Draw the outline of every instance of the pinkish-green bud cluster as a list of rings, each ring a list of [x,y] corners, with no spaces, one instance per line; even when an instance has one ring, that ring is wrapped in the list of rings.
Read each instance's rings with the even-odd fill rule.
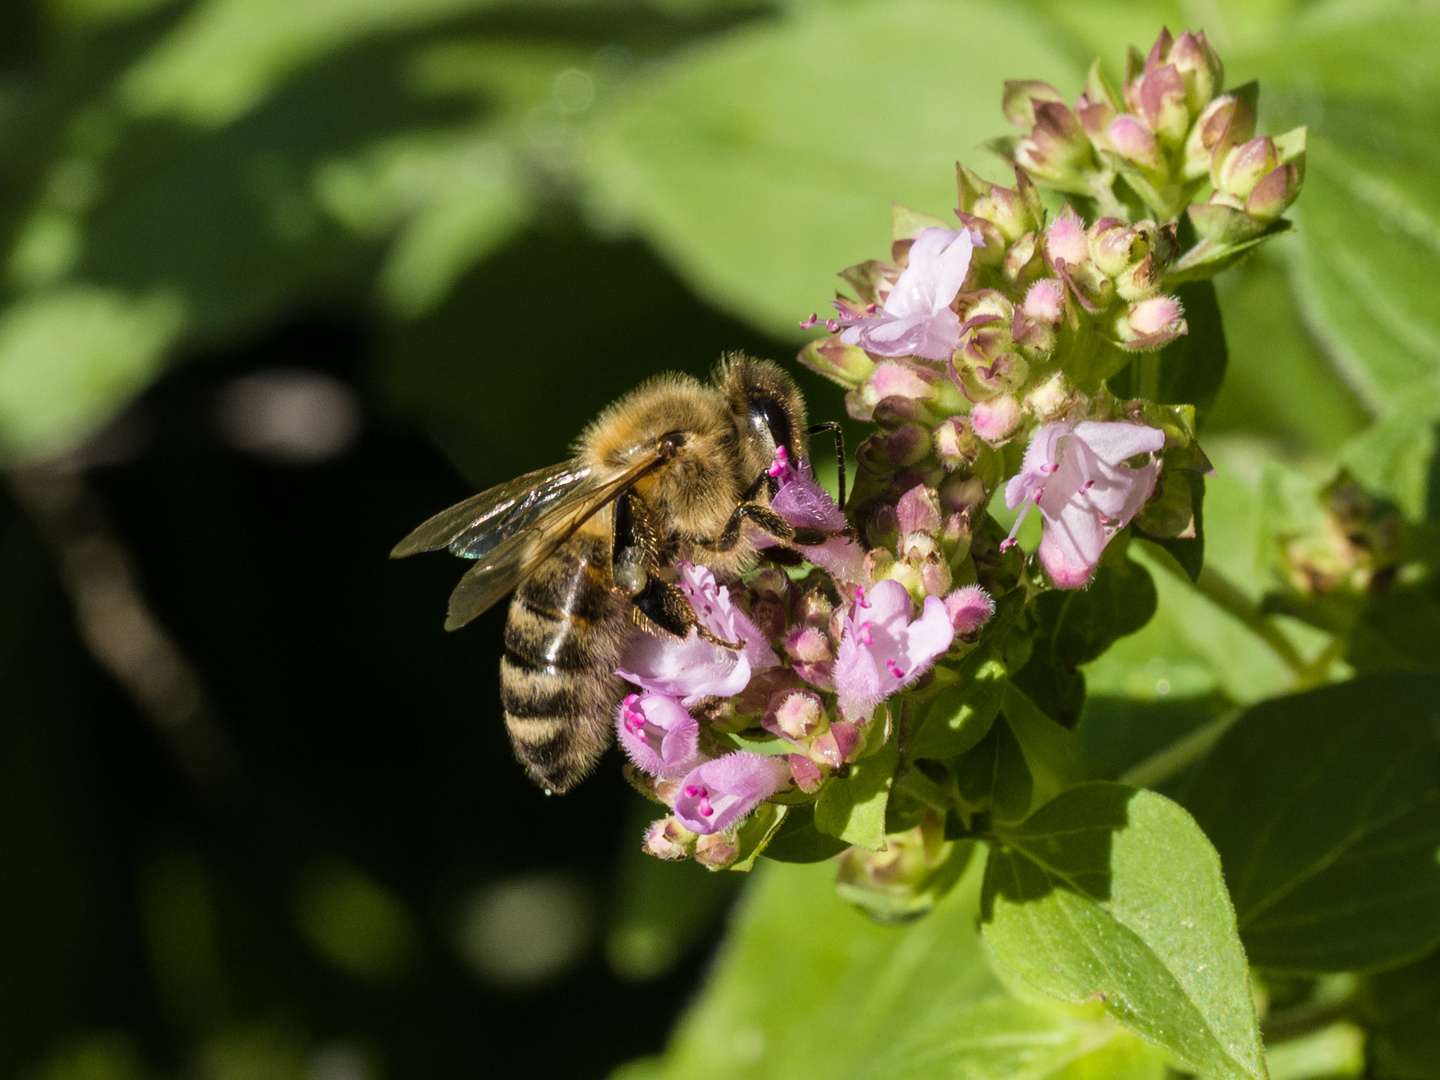
[[[1160,222],[1174,221],[1187,210],[1202,243],[1176,260],[1178,269],[1207,277],[1225,266],[1238,249],[1267,234],[1298,195],[1304,176],[1305,128],[1272,138],[1256,135],[1255,89],[1253,84],[1223,94],[1224,67],[1203,32],[1181,34],[1178,40],[1164,29],[1146,56],[1131,48],[1120,93],[1114,91],[1095,62],[1073,109],[1052,85],[1036,81],[1007,82],[1003,109],[1008,120],[1027,131],[1024,136],[994,144],[1038,183],[1092,202],[1100,214],[1131,221],[1137,199]]]

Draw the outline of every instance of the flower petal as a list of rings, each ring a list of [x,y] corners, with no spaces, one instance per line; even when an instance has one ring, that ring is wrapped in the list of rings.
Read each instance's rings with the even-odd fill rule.
[[[758,803],[772,795],[790,780],[790,771],[785,758],[769,756],[747,751],[739,751],[704,763],[688,773],[680,783],[674,806],[675,816],[687,829],[702,835],[725,831],[748,814]]]

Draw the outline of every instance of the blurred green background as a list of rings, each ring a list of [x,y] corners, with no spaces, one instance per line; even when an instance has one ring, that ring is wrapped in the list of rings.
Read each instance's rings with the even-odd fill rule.
[[[1440,10],[1432,2],[955,0],[741,2],[734,0],[9,0],[0,25],[0,456],[9,471],[0,524],[0,1074],[45,1080],[434,1078],[516,1071],[586,1078],[658,1048],[699,981],[740,877],[644,861],[635,849],[647,814],[611,764],[565,800],[545,800],[512,762],[498,716],[495,672],[503,610],[455,636],[440,631],[446,592],[464,567],[439,557],[392,566],[387,548],[426,515],[482,487],[555,460],[598,408],[657,369],[703,373],[729,348],[787,361],[807,337],[797,323],[833,295],[836,270],[887,250],[891,199],[940,216],[954,206],[953,161],[1002,175],[977,144],[1002,132],[1001,80],[1045,77],[1072,97],[1093,54],[1118,75],[1127,43],[1146,49],[1160,27],[1205,29],[1226,61],[1228,85],[1260,77],[1263,130],[1310,124],[1309,171],[1293,234],[1218,282],[1230,343],[1230,376],[1205,435],[1220,470],[1207,509],[1210,557],[1254,597],[1267,585],[1261,547],[1273,493],[1322,480],[1339,460],[1418,518],[1437,509],[1428,471],[1440,402]],[[1212,627],[1202,600],[1165,579],[1161,617],[1090,671],[1092,689],[1119,699],[1170,693],[1250,701],[1281,685],[1240,629]],[[800,374],[817,418],[841,416],[840,391]]]

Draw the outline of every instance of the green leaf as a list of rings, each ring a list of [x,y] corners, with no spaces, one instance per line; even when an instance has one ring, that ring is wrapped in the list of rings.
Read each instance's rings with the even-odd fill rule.
[[[986,870],[982,913],[984,935],[998,958],[1028,983],[1064,1002],[1100,1001],[1115,1019],[1194,1069],[1213,1077],[1265,1077],[1265,1066],[1245,962],[1217,856],[1194,821],[1180,808],[1157,793],[1097,782],[1066,791],[1019,826],[1000,830]]]
[[[849,765],[849,776],[834,779],[826,785],[815,805],[814,824],[820,832],[871,850],[883,849],[885,834],[885,810],[899,757],[898,740],[893,734],[875,753]]]
[[[928,1080],[940,1075],[982,1080],[1079,1080],[1083,1077],[1123,1076],[1130,1080],[1164,1080],[1164,1059],[1091,1006],[1066,1008],[1025,993],[1013,996],[991,970],[975,927],[980,879],[977,865],[924,918],[899,928],[876,926],[835,896],[832,867],[765,864],[757,872],[711,980],[678,1029],[663,1059],[621,1071],[621,1077],[727,1080],[845,1080]]]
[[[1085,680],[1077,668],[1100,657],[1116,640],[1143,628],[1156,610],[1156,588],[1146,568],[1127,557],[1125,542],[1118,540],[1110,545],[1090,585],[1082,590],[1054,590],[1041,594],[1028,607],[1025,614],[1036,625],[1030,658],[1011,680],[1048,716],[1071,728],[1077,723],[1084,700]]]
[[[1188,504],[1193,514],[1194,537],[1145,537],[1151,542],[1166,553],[1192,582],[1197,582],[1204,564],[1205,544],[1203,503],[1205,491],[1205,476],[1193,472],[1177,470],[1170,476],[1162,479],[1162,483],[1183,485],[1183,490],[1188,493]]]
[[[144,388],[159,369],[167,351],[184,324],[183,309],[176,297],[165,292],[138,299],[117,291],[83,287],[69,287],[20,301],[0,313],[0,452],[12,460],[48,456],[69,447],[92,432]]]
[[[784,820],[763,851],[763,857],[785,863],[812,863],[825,861],[849,847],[846,841],[819,831],[815,823],[815,806],[802,805],[789,808]]]
[[[980,142],[1006,129],[999,108],[1002,82],[1020,72],[1074,91],[1083,71],[1020,6],[965,1],[902,0],[794,7],[786,16],[698,48],[604,112],[595,125],[585,161],[594,210],[605,219],[641,231],[707,298],[780,336],[798,338],[797,321],[832,298],[840,269],[888,252],[891,201],[948,218],[955,204],[954,165],[957,156],[1001,178],[999,164],[976,151]]]
[[[1183,800],[1220,851],[1247,950],[1257,965],[1298,972],[1346,971],[1391,964],[1418,956],[1440,942],[1440,741],[1434,720],[1440,707],[1440,676],[1392,673],[1367,677],[1255,705],[1225,734],[1190,783]]]
[[[1034,784],[1034,804],[1046,803],[1063,788],[1093,777],[1087,776],[1081,764],[1079,742],[1074,732],[1062,726],[1047,715],[1016,685],[1006,685],[1002,707],[1005,718],[1021,748]]]
[[[1032,805],[1034,786],[1024,753],[1008,722],[1002,720],[993,724],[979,744],[959,757],[952,766],[959,798],[970,814],[983,813],[998,821],[1022,821]]]
[[[982,645],[965,657],[955,669],[961,681],[940,693],[928,706],[910,745],[910,757],[945,759],[965,752],[983,739],[998,712],[1007,677],[1004,664],[993,647]]]

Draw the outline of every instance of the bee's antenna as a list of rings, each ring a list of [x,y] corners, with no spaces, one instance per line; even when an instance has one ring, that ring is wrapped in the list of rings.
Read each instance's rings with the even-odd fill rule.
[[[816,424],[806,429],[805,434],[811,436],[827,430],[833,433],[837,460],[838,488],[838,505],[843,508],[846,501],[846,471],[844,441],[841,427],[838,422],[831,421]]]

